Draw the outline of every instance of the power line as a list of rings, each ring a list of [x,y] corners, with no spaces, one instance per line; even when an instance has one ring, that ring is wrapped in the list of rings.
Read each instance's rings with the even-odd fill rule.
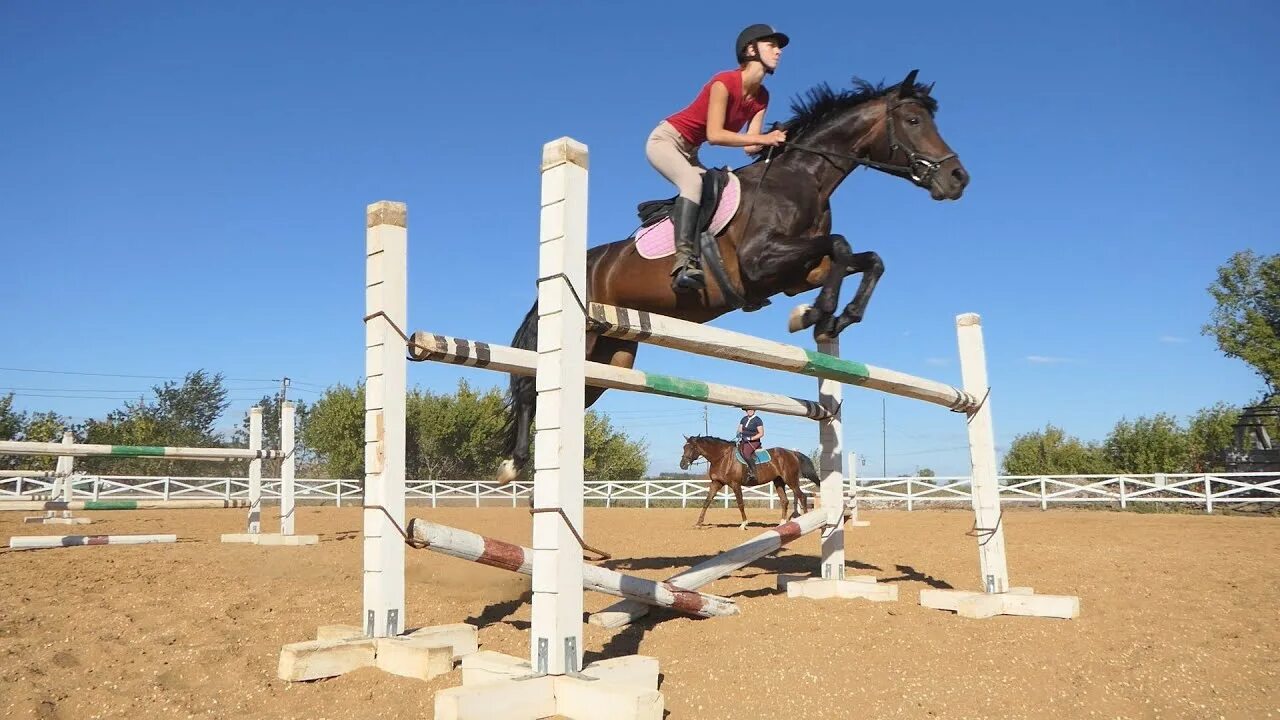
[[[6,367],[0,367],[0,371],[52,374],[86,376],[143,379],[174,380],[184,379],[186,376],[164,376],[106,373],[39,369]],[[280,378],[239,378],[229,377],[222,379],[235,382],[279,382]]]

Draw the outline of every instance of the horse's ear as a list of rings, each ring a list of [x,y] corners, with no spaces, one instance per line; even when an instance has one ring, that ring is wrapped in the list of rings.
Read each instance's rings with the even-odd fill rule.
[[[930,96],[933,88],[936,83],[931,83],[923,90],[922,94],[925,96]]]
[[[906,77],[903,82],[899,85],[897,93],[899,98],[904,99],[915,95],[915,84],[917,75],[919,70],[914,68]]]

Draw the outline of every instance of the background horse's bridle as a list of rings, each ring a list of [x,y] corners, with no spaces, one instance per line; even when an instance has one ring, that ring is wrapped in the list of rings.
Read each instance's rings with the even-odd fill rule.
[[[886,110],[886,121],[890,160],[901,150],[906,157],[907,164],[874,161],[864,156],[857,156],[785,141],[783,147],[812,153],[828,158],[839,158],[853,163],[853,169],[860,165],[895,175],[908,177],[919,186],[926,187],[931,183],[943,163],[956,157],[956,153],[952,152],[940,158],[933,158],[922,153],[899,137],[896,126],[895,110],[907,104],[924,105],[918,98],[908,98],[897,101]]]

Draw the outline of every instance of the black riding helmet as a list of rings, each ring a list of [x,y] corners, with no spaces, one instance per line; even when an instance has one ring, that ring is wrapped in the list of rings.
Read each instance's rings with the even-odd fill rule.
[[[789,42],[789,37],[785,34],[775,30],[772,26],[765,24],[754,24],[743,30],[738,36],[735,46],[735,52],[739,65],[748,59],[745,53],[747,46],[764,39],[770,38],[774,39],[780,48],[785,47]]]

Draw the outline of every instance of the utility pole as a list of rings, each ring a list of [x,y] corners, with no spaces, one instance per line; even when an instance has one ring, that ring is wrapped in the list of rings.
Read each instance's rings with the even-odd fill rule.
[[[704,415],[704,435],[709,435],[709,409],[708,405],[704,404],[703,417]]]
[[[284,432],[284,419],[283,406],[288,398],[287,393],[291,382],[289,378],[286,376],[281,378],[281,387],[278,407],[280,420],[278,442],[277,447],[282,447]]]

